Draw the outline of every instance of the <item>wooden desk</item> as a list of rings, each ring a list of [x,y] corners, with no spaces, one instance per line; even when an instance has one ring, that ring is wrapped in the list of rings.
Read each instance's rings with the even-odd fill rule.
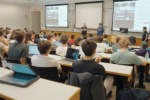
[[[34,83],[28,87],[24,88],[14,86],[10,85],[8,85],[0,83],[0,97],[1,97],[7,100],[80,100],[80,88],[67,85],[55,82],[40,78],[39,80],[38,80]],[[8,74],[13,71],[11,71],[6,69],[0,68],[0,77],[2,77]]]

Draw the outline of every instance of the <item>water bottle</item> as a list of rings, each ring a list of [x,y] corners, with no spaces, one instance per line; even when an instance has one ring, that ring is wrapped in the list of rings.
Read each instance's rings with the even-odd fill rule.
[[[149,54],[147,50],[145,57],[145,58],[148,62],[149,56]]]

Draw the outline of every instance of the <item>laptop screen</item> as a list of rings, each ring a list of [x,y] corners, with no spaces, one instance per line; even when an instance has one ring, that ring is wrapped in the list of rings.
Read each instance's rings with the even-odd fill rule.
[[[4,62],[4,64],[10,68],[12,70],[16,72],[21,73],[33,75],[37,75],[29,68],[30,67],[26,65],[16,64]]]
[[[38,49],[37,45],[29,45],[29,54],[35,55],[39,55],[40,54]]]
[[[121,49],[117,49],[117,52],[121,51],[119,50]],[[126,50],[129,51],[129,49]]]
[[[79,55],[79,50],[70,48],[69,47],[66,54],[66,58],[74,60],[77,60]]]

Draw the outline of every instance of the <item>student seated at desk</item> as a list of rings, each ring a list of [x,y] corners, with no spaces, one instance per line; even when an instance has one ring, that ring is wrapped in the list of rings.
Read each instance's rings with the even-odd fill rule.
[[[35,36],[34,43],[37,44],[38,44],[39,41],[41,41],[40,38],[39,34],[35,34]]]
[[[0,42],[1,42],[7,46],[8,46],[10,42],[9,43],[9,38],[6,42],[5,36],[4,38],[5,34],[5,31],[4,33],[2,29],[0,32],[1,36],[0,34]]]
[[[54,40],[57,41],[59,40],[57,36],[57,33],[54,33]],[[52,32],[52,34],[53,34],[53,33]]]
[[[25,33],[23,32],[16,32],[15,34],[15,38],[17,42],[10,44],[8,53],[8,57],[9,59],[20,60],[21,64],[25,65],[26,59],[28,56],[29,58],[29,46],[28,45],[24,43],[25,38],[23,37],[25,37]]]
[[[47,41],[48,40],[51,44],[51,51],[55,51],[58,46],[58,45],[55,44],[55,42],[53,42],[54,34],[49,32],[46,34]]]
[[[129,40],[125,39],[121,39],[123,40],[120,40],[118,44],[119,44],[120,50],[121,51],[112,54],[111,56],[110,63],[121,64],[133,64],[139,66],[139,65],[146,66],[146,62],[144,58],[140,58],[136,55],[133,53],[131,53],[127,51],[128,47],[130,44]]]
[[[83,39],[81,42],[81,46],[82,44],[87,38],[86,34],[85,36],[84,34]]]
[[[31,45],[35,45],[34,44],[32,41],[32,33],[30,32],[26,32],[25,37],[25,44]]]
[[[67,48],[68,50],[67,44],[69,39],[69,35],[65,34],[62,34],[60,39],[61,43],[61,44],[58,48],[57,46],[56,53],[56,54],[62,56],[66,56]]]
[[[110,43],[107,39],[108,35],[106,33],[104,36],[103,42],[107,44],[111,44]]]
[[[81,37],[77,37],[75,41],[73,46],[71,47],[75,49],[81,50],[81,44],[82,38]]]
[[[62,33],[58,33],[58,38],[60,42],[61,38],[60,40]]]
[[[146,42],[142,42],[142,49],[138,51],[137,50],[135,54],[139,56],[145,57],[145,56],[148,51],[149,55],[150,58],[150,51],[145,49],[149,48],[148,47],[148,43]]]
[[[39,33],[40,38],[43,38],[44,34],[43,31],[40,31],[40,35]]]
[[[74,44],[75,38],[74,40],[75,35],[71,35],[71,39],[68,41],[72,46]]]
[[[85,55],[85,56],[82,60],[74,61],[72,66],[74,74],[75,73],[81,73],[88,72],[94,75],[102,75],[103,77],[104,85],[106,89],[107,94],[109,93],[113,84],[114,80],[115,79],[111,76],[107,76],[104,68],[101,64],[99,64],[101,60],[100,57],[98,57],[94,60],[93,58],[96,52],[96,49],[97,45],[94,41],[90,40],[85,40],[82,44],[82,49]]]
[[[118,42],[122,39],[119,37],[117,37],[116,40],[116,44],[114,45],[112,45],[112,49],[113,53],[117,52],[117,49],[120,49]]]
[[[4,57],[4,53],[8,54],[8,48],[5,48],[7,47],[3,44],[5,43],[0,42],[0,58],[3,58]],[[1,30],[0,32],[0,36],[4,35],[3,34]]]
[[[58,72],[62,72],[62,69],[60,65],[57,60],[56,60],[53,58],[49,56],[48,57],[51,47],[51,43],[50,42],[46,40],[43,40],[39,42],[38,45],[38,49],[40,53],[40,55],[35,55],[31,57],[31,61],[33,66],[38,67],[57,67]]]
[[[36,32],[32,31],[32,37],[33,41],[35,38],[35,33]]]
[[[94,38],[92,34],[90,32],[88,40],[89,39],[93,39]]]
[[[16,32],[16,30],[13,30],[11,34],[9,39],[14,40],[15,39],[14,36]]]
[[[97,42],[97,47],[96,52],[102,53],[107,52],[112,52],[109,48],[106,43],[103,43],[103,36],[98,36],[97,38],[98,44]]]

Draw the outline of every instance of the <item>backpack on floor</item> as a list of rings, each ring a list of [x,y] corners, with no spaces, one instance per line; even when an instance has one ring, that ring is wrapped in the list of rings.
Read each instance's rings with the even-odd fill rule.
[[[130,88],[129,86],[124,86],[124,88],[124,89],[119,91],[117,95],[116,100],[148,100],[149,98],[149,92],[142,90]],[[125,87],[127,87],[127,89],[125,89]]]

